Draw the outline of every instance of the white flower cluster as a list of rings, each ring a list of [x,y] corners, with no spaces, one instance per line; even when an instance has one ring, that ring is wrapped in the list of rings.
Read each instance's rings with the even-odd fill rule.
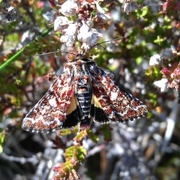
[[[162,62],[162,56],[159,54],[154,54],[154,55],[150,57],[149,64],[149,66],[153,67],[154,66],[161,66]],[[163,78],[159,80],[153,82],[153,85],[159,88],[161,92],[165,92],[167,91],[167,87],[168,81],[166,78]]]
[[[158,54],[156,54],[150,57],[149,65],[152,66],[160,65],[161,61],[161,56]]]
[[[154,55],[150,57],[149,64],[149,66],[161,66],[162,60],[162,58],[160,54],[154,54]],[[166,92],[167,90],[167,86],[168,80],[166,78],[162,78],[161,80],[154,81],[154,82],[153,84],[160,89],[161,92]]]
[[[91,3],[89,3],[85,1],[67,0],[62,4],[58,10],[58,15],[55,16],[55,11],[52,12],[50,17],[49,12],[43,15],[48,20],[54,23],[54,30],[56,31],[60,31],[61,33],[60,41],[63,42],[66,47],[70,48],[74,46],[76,41],[78,40],[81,44],[81,49],[86,51],[87,50],[96,44],[99,38],[103,36],[94,28],[92,28],[94,23],[92,19],[91,18],[91,11],[94,10],[91,6]],[[104,10],[100,7],[97,1],[94,1],[94,7],[98,15],[103,16],[101,15],[105,14]],[[109,18],[105,16],[106,20],[107,19]],[[52,16],[55,17],[56,18],[52,18]]]
[[[153,84],[160,89],[161,92],[166,92],[168,88],[168,82],[167,78],[163,78],[160,80],[154,81],[154,83]]]

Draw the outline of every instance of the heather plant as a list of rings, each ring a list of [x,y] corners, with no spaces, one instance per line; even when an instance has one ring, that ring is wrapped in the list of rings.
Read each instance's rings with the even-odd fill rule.
[[[179,125],[178,121],[179,113],[180,64],[179,59],[180,13],[180,3],[175,0],[160,1],[138,0],[107,1],[99,0],[74,0],[60,1],[56,0],[42,1],[11,1],[1,0],[1,23],[0,28],[1,32],[0,75],[1,88],[0,93],[0,160],[0,173],[2,178],[7,179],[84,179],[161,179],[178,179],[179,161],[178,157],[179,145]],[[117,84],[123,87],[146,104],[149,112],[146,116],[140,119],[123,123],[98,124],[94,123],[87,129],[81,130],[76,126],[69,129],[62,129],[50,134],[35,134],[23,131],[21,127],[22,121],[27,113],[39,100],[46,91],[54,79],[61,73],[61,69],[67,61],[72,61],[75,56],[81,53],[95,60],[98,66],[107,69],[113,73]]]

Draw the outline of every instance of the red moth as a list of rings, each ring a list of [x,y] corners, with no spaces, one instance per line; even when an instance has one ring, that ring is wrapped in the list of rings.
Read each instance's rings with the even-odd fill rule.
[[[134,97],[132,95],[116,85],[110,72],[105,71],[97,66],[94,61],[83,57],[81,55],[77,55],[74,61],[66,63],[63,72],[54,82],[49,89],[36,105],[33,107],[23,120],[22,124],[22,128],[28,131],[37,132],[47,132],[62,128],[70,128],[78,124],[82,127],[85,126],[89,126],[92,120],[102,123],[106,123],[111,121],[115,122],[116,121],[121,122],[138,118],[142,116],[147,113],[147,109],[146,105],[143,105],[141,101]]]

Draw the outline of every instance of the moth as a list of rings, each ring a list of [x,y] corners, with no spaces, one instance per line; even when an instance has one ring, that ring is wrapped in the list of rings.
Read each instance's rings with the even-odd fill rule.
[[[108,71],[106,71],[96,65],[96,63],[92,60],[82,56],[78,54],[74,60],[65,64],[62,74],[58,76],[58,77],[50,87],[49,89],[36,105],[33,107],[23,120],[22,124],[22,128],[28,131],[37,132],[49,132],[53,131],[57,129],[66,128],[70,128],[79,124],[82,128],[90,125],[93,120],[100,123],[117,122],[115,121],[121,122],[135,119],[141,117],[147,113],[147,107],[139,100],[126,91],[122,87],[118,87],[115,83],[113,79],[113,75]]]

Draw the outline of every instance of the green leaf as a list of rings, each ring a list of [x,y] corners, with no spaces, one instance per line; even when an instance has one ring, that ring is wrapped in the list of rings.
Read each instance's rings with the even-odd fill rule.
[[[88,130],[87,133],[89,138],[93,141],[97,143],[99,141],[99,137],[95,134],[91,131],[93,130]]]
[[[157,45],[161,45],[166,39],[165,37],[162,38],[158,35],[156,39],[155,38],[154,43],[159,44]]]
[[[137,17],[142,18],[146,16],[149,12],[149,10],[148,6],[144,6],[143,8],[136,10],[136,13]]]
[[[137,65],[140,65],[142,62],[142,57],[137,57],[136,60]]]
[[[4,152],[3,151],[3,145],[5,138],[5,132],[3,131],[1,132],[0,133],[0,153]]]
[[[101,130],[104,136],[104,139],[107,141],[111,141],[112,137],[111,130],[113,129],[108,125],[110,124],[105,124],[101,126]]]

